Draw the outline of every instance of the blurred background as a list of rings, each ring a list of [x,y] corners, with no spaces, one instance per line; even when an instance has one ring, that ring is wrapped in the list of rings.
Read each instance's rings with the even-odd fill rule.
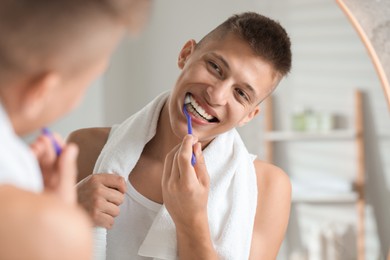
[[[293,186],[293,204],[289,226],[285,240],[278,256],[278,260],[319,259],[385,259],[390,243],[390,208],[387,200],[390,196],[390,114],[376,73],[364,46],[349,22],[334,0],[235,0],[193,1],[166,0],[154,2],[154,9],[146,30],[137,38],[127,37],[120,45],[112,60],[107,72],[91,86],[83,102],[77,110],[51,127],[65,137],[73,130],[86,127],[107,126],[119,123],[140,109],[160,93],[172,88],[179,73],[177,58],[182,45],[189,39],[198,40],[232,14],[247,11],[255,11],[278,20],[291,35],[293,54],[293,68],[290,75],[282,82],[272,97],[272,102],[262,104],[262,112],[251,124],[239,129],[249,150],[263,160],[269,160],[281,167],[290,175]]]

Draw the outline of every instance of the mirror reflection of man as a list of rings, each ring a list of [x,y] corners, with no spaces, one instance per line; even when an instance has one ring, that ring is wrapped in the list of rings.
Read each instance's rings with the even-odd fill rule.
[[[108,228],[106,259],[150,259],[154,257],[164,259],[199,259],[275,259],[285,233],[289,216],[291,189],[288,177],[281,169],[261,161],[248,153],[235,128],[250,122],[260,111],[259,105],[275,88],[283,77],[289,72],[291,65],[290,41],[284,29],[277,22],[255,13],[245,13],[231,17],[204,37],[199,43],[189,40],[179,53],[178,66],[181,72],[172,91],[159,96],[142,110],[118,126],[111,128],[80,129],[70,136],[70,140],[79,144],[80,148],[79,168],[81,181],[78,185],[79,202],[91,214],[95,225]],[[192,120],[193,135],[187,135],[187,124],[183,109],[184,99]],[[196,157],[196,165],[191,165],[192,152]],[[170,229],[166,236],[156,234],[165,234],[165,229]],[[90,175],[94,169],[97,174]]]

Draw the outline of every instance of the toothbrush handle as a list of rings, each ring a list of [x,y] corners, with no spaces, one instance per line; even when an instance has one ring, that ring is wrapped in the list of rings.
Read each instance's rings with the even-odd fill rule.
[[[58,143],[55,139],[53,135],[49,129],[45,127],[45,128],[42,129],[42,133],[47,136],[48,136],[51,141],[57,157],[61,154],[62,150],[61,146]]]
[[[193,167],[196,163],[196,159],[194,153],[192,153],[191,163]]]
[[[184,103],[183,110],[187,120],[187,129],[188,134],[192,135],[192,123],[191,118],[189,114],[185,105]],[[193,167],[194,166],[196,162],[196,159],[194,153],[192,153],[191,163]]]
[[[189,135],[190,133],[192,136],[192,125],[191,118],[189,118],[187,122],[187,127],[188,131],[187,131]]]

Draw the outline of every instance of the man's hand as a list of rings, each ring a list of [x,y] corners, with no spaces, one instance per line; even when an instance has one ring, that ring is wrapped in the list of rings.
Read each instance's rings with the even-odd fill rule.
[[[193,147],[194,137],[188,134],[183,140],[182,144],[173,149],[166,157],[162,181],[163,199],[165,205],[176,225],[185,226],[193,225],[196,220],[207,220],[207,206],[209,187],[209,178],[202,153],[200,143],[196,143]],[[191,159],[193,148],[196,157],[196,163],[193,167],[191,164]]]
[[[92,220],[95,226],[103,227],[109,229],[113,226],[115,217],[119,215],[119,206],[124,202],[124,194],[126,191],[126,184],[123,177],[113,174],[105,174],[94,174],[89,176],[77,184],[78,201],[81,206],[86,209]]]
[[[62,148],[61,154],[57,157],[52,142],[48,136],[42,135],[37,138],[37,140],[30,146],[38,161],[42,172],[44,184],[44,190],[55,195],[68,204],[75,204],[77,199],[76,196],[75,184],[76,180],[77,172],[76,162],[78,154],[78,147],[73,144],[64,144],[64,141],[59,136],[55,135],[55,139]]]
[[[209,188],[209,177],[201,149],[201,144],[197,143],[193,146],[194,139],[191,135],[187,135],[179,146],[173,149],[167,156],[165,162],[162,183],[163,197],[164,203],[174,222],[176,227],[176,233],[178,244],[178,254],[180,259],[208,259],[213,260],[218,258],[211,239],[210,234],[207,212],[207,207]],[[196,163],[193,168],[191,164],[192,153],[193,149],[196,157]]]

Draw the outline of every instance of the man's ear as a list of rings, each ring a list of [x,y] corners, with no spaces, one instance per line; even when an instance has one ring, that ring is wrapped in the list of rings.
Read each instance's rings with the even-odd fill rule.
[[[181,69],[183,69],[186,62],[190,56],[194,51],[197,43],[196,42],[195,40],[191,39],[185,43],[182,49],[179,54],[178,61],[178,67]]]
[[[260,110],[260,108],[258,104],[250,113],[239,122],[238,126],[241,127],[243,126],[252,120],[255,116],[259,114]]]
[[[30,118],[33,118],[40,115],[44,110],[48,102],[54,97],[55,89],[58,87],[60,79],[59,75],[56,73],[49,72],[47,73],[43,73],[27,81],[22,94],[21,102],[22,112]]]

